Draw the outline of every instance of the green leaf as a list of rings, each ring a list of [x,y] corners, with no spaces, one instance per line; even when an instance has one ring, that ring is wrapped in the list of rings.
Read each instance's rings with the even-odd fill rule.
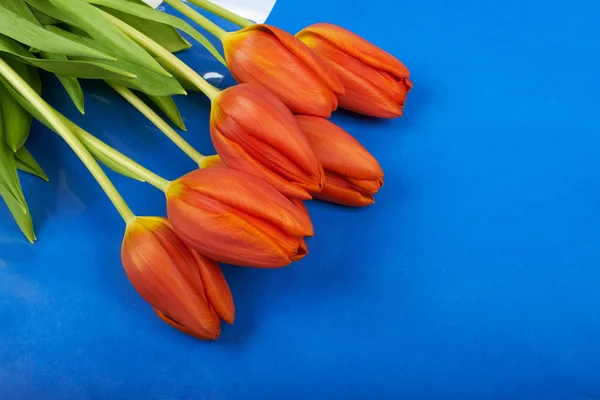
[[[39,177],[45,181],[49,181],[48,176],[38,163],[26,148],[27,147],[23,146],[15,153],[16,161],[17,168],[23,171]]]
[[[57,75],[57,77],[63,86],[78,110],[82,114],[84,114],[84,94],[82,89],[77,78],[70,76],[61,75]],[[44,59],[68,61],[67,57],[61,54],[57,54],[44,52],[40,52],[40,54]]]
[[[71,76],[79,78],[98,79],[120,79],[125,80],[135,78],[134,74],[114,66],[115,62],[96,60],[97,61],[83,60],[71,60],[67,61],[55,60],[39,59],[27,51],[21,44],[10,38],[0,34],[0,53],[5,53],[20,61],[36,67],[53,73],[59,75]]]
[[[184,123],[180,113],[173,99],[169,96],[155,96],[147,95],[148,98],[168,117],[171,122],[177,126],[181,130],[187,131]]]
[[[47,0],[25,0],[34,11],[36,10],[44,15],[45,15],[55,21],[61,22],[78,27],[77,18],[73,18],[56,7],[51,3]],[[38,17],[38,21],[44,25],[47,25],[42,22]],[[52,23],[53,25],[57,23]]]
[[[2,128],[4,136],[4,139],[12,151],[15,152],[24,144],[28,137],[31,124],[31,116],[26,110],[21,107],[4,86],[0,86],[0,110],[2,114]]]
[[[110,54],[117,56],[117,58],[129,61],[161,75],[170,76],[170,74],[157,63],[154,58],[135,42],[126,35],[110,21],[106,19],[102,12],[92,5],[82,0],[48,0],[55,6],[72,18],[76,18],[79,27],[87,32],[91,37],[104,44]]]
[[[18,16],[23,18],[30,22],[35,24],[39,26],[40,24],[38,20],[35,16],[32,11],[24,0],[11,0],[2,5],[4,8],[12,12]]]
[[[150,7],[120,0],[84,0],[90,3],[99,5],[110,8],[132,15],[152,21],[157,22],[174,27],[188,34],[204,47],[225,66],[226,64],[224,58],[208,39],[186,22],[174,16],[155,10]]]
[[[186,92],[174,77],[168,77],[154,72],[132,62],[120,58],[115,62],[96,61],[99,63],[105,63],[118,66],[118,67],[131,72],[136,75],[135,79],[123,80],[119,78],[106,78],[107,81],[116,83],[129,88],[138,90],[151,95],[162,96],[168,96],[176,94],[186,94]],[[91,45],[95,45],[101,48],[104,44],[91,38],[70,32],[64,30],[55,26],[47,26],[46,28],[59,35]]]
[[[0,110],[0,187],[5,197],[13,199],[24,211],[26,208],[26,202],[22,193],[16,169],[16,165],[14,153],[7,147],[4,129],[3,116],[2,112]],[[10,95],[5,92],[2,97]]]
[[[149,20],[108,8],[101,8],[105,11],[133,27],[144,34],[169,51],[173,53],[188,49],[192,46],[186,39],[182,37],[176,29],[168,25]]]
[[[38,22],[43,25],[52,25],[57,24],[62,22],[42,12],[35,8],[31,7],[30,8],[31,10]]]
[[[31,217],[27,204],[25,204],[25,208],[23,209],[20,204],[13,199],[4,189],[0,187],[0,195],[8,207],[15,221],[26,238],[32,243],[36,240]]]
[[[26,110],[36,119],[46,126],[50,128],[50,125],[42,115],[29,101],[24,98],[14,89],[10,83],[0,76],[0,82],[19,103],[22,107]]]
[[[110,60],[114,58],[97,50],[69,40],[52,33],[37,24],[31,22],[7,9],[6,6],[0,3],[0,33],[12,38],[15,40],[35,48],[50,52],[61,53],[66,55],[86,57],[94,59],[99,59]]]

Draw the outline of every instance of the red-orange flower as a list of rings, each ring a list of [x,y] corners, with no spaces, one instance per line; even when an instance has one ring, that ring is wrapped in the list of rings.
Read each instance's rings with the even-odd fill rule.
[[[217,95],[213,101],[210,126],[212,141],[223,162],[227,167],[252,174],[262,179],[290,198],[310,199],[308,192],[318,192],[323,186],[323,171],[304,134],[288,108],[267,89],[257,84],[241,84],[226,89]]]
[[[357,35],[345,29],[335,25],[324,23],[320,23],[309,26],[295,35],[299,39],[325,60],[343,82],[346,93],[338,98],[340,107],[371,116],[386,118],[391,118],[401,116],[407,94],[412,85],[409,79],[409,70],[395,57]]]
[[[308,252],[303,237],[313,235],[313,228],[310,219],[279,191],[265,182],[251,175],[228,168],[208,168],[194,171],[183,176],[170,184],[167,191],[167,207],[169,220],[177,234],[192,248],[218,261],[237,265],[272,268],[284,266],[305,256]]]
[[[193,251],[176,235],[167,219],[158,217],[137,217],[128,223],[122,246],[121,257],[126,274],[139,294],[153,306],[158,316],[172,326],[188,334],[202,339],[213,340],[220,335],[220,319],[233,324],[235,311],[230,289],[217,263],[212,260]]]
[[[306,134],[313,149],[322,164],[325,171],[325,186],[319,193],[315,193],[314,197],[323,200],[349,206],[364,206],[374,203],[373,196],[383,184],[383,172],[378,162],[361,144],[342,128],[323,118],[307,116],[295,116],[298,122]]]
[[[293,112],[310,115],[329,117],[331,113],[338,105],[337,97],[345,91],[339,79],[327,65],[299,40],[292,35],[278,28],[264,24],[257,24],[227,35],[223,41],[225,57],[230,71],[238,82],[251,82],[258,83],[268,88],[280,98]]]

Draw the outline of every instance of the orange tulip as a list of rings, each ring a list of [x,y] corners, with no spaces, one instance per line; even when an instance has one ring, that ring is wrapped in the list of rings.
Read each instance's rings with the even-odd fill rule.
[[[264,24],[257,24],[227,35],[223,41],[225,57],[230,71],[238,82],[251,82],[258,83],[268,88],[294,112],[303,114],[329,117],[338,105],[337,97],[345,92],[339,79],[327,65],[299,40],[292,35],[278,28]]]
[[[373,196],[383,184],[383,172],[377,160],[355,139],[348,133],[333,123],[323,118],[308,116],[295,116],[298,122],[306,134],[313,149],[322,164],[325,171],[325,186],[319,193],[315,193],[314,197],[323,200],[349,206],[364,206],[374,203]]]
[[[273,186],[289,198],[311,199],[307,191],[316,192],[323,187],[323,171],[304,134],[288,108],[267,89],[257,84],[241,84],[229,88],[218,94],[213,101],[210,122],[211,139],[222,160],[227,167],[255,175]]]
[[[169,219],[178,235],[193,249],[218,261],[237,265],[272,268],[284,266],[307,255],[307,248],[302,237],[313,235],[313,228],[310,219],[279,191],[265,182],[251,175],[228,168],[217,167],[197,170],[187,174],[171,183],[167,190],[167,207]]]
[[[305,28],[295,36],[325,60],[343,82],[346,93],[338,98],[340,107],[360,113],[376,117],[389,118],[401,116],[407,94],[412,85],[409,79],[409,70],[398,59],[352,32],[335,25],[324,23],[318,23]]]
[[[220,319],[233,324],[235,311],[230,289],[219,267],[216,262],[191,250],[175,233],[166,219],[157,217],[138,217],[128,223],[122,246],[121,257],[126,274],[139,294],[153,306],[158,316],[172,326],[188,334],[202,339],[213,340],[220,335]]]

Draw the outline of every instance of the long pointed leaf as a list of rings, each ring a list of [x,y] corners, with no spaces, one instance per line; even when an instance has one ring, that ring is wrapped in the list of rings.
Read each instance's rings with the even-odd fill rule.
[[[188,49],[192,46],[174,27],[161,23],[122,12],[109,8],[104,7],[103,10],[121,20],[144,34],[169,51],[173,53]]]
[[[53,25],[62,22],[42,12],[37,9],[30,6],[30,8],[32,12],[37,20],[41,25]]]
[[[15,153],[16,161],[17,168],[23,171],[39,177],[45,181],[49,181],[48,176],[35,159],[26,148],[27,147],[23,146]]]
[[[3,86],[0,86],[0,109],[2,113],[2,128],[4,136],[4,139],[12,151],[15,152],[24,144],[28,137],[31,124],[31,115],[18,104],[18,103]]]
[[[156,62],[152,56],[126,35],[111,22],[106,19],[102,12],[92,5],[82,0],[48,0],[55,6],[65,13],[78,20],[79,27],[85,30],[89,35],[97,40],[102,42],[111,50],[109,53],[144,67],[156,73],[167,76],[171,76],[160,64]]]
[[[5,136],[2,111],[0,114],[0,187],[5,195],[11,198],[25,211],[26,203],[19,184],[14,154],[7,146]],[[8,95],[7,93],[2,96]]]
[[[61,75],[57,75],[57,77],[63,86],[78,110],[82,114],[84,114],[84,94],[82,89],[77,78],[70,76]],[[40,52],[40,54],[44,59],[53,60],[57,60],[68,61],[67,57],[61,54],[57,54],[44,52]]]
[[[8,10],[12,12],[18,16],[23,18],[30,22],[39,26],[40,24],[38,20],[35,16],[32,11],[24,0],[11,0],[7,2],[4,2],[3,7]]]
[[[22,208],[20,204],[13,199],[4,189],[0,187],[0,195],[8,207],[15,221],[19,227],[21,231],[29,241],[33,244],[36,238],[34,231],[30,211],[25,203],[25,209]]]
[[[146,95],[178,128],[185,131],[187,130],[184,123],[180,113],[173,99],[169,96],[156,96]]]
[[[115,62],[106,62],[120,67],[137,75],[134,79],[123,80],[118,78],[107,78],[106,80],[112,82],[153,95],[162,96],[167,96],[177,94],[186,94],[186,92],[174,77],[168,77],[156,73],[141,66],[124,59],[120,59]],[[48,29],[55,33],[86,44],[98,46],[98,48],[102,48],[105,44],[88,37],[69,32],[55,26],[47,26]],[[98,63],[104,63],[104,61],[98,61]]]
[[[42,27],[19,16],[8,9],[4,5],[0,3],[0,33],[10,37],[20,42],[39,49],[50,52],[61,53],[66,55],[86,57],[96,59],[112,60],[114,58],[104,53],[76,42],[71,41],[46,30]]]
[[[112,65],[115,62],[96,60],[97,61],[83,60],[71,60],[67,61],[55,60],[39,59],[27,51],[21,44],[10,38],[0,34],[0,53],[5,53],[20,61],[44,70],[60,75],[72,76],[77,78],[100,79],[119,79],[126,80],[135,78],[135,75],[129,72]]]
[[[29,5],[33,9],[53,19],[53,20],[75,26],[78,26],[77,18],[74,18],[68,14],[65,13],[51,3],[47,0],[25,0]],[[40,18],[37,20],[41,22]],[[41,23],[45,26],[47,24]]]
[[[171,15],[155,10],[150,7],[120,0],[84,0],[90,3],[104,6],[110,8],[142,18],[172,26],[188,34],[204,47],[216,58],[224,65],[226,65],[224,58],[208,39],[190,25],[181,19]]]

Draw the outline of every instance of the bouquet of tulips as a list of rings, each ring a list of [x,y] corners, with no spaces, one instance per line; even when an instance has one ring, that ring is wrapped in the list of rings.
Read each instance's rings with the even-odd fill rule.
[[[13,0],[0,3],[0,193],[26,238],[36,240],[29,211],[19,183],[17,169],[48,179],[26,147],[32,116],[63,138],[93,175],[126,223],[121,255],[126,274],[137,291],[169,325],[201,339],[215,339],[219,336],[221,319],[232,324],[235,312],[232,294],[217,262],[249,267],[280,268],[304,257],[308,251],[304,238],[313,235],[313,228],[304,201],[315,198],[347,206],[367,206],[383,184],[383,171],[374,157],[351,135],[327,119],[339,107],[374,117],[387,118],[400,117],[411,84],[408,69],[396,58],[349,31],[331,24],[313,24],[294,35],[273,26],[253,23],[206,0],[189,0],[195,5],[241,26],[238,31],[228,33],[181,0],[164,1],[220,40],[224,58],[206,37],[182,19],[153,9],[140,0]],[[196,162],[199,168],[171,181],[157,175],[67,119],[42,98],[38,68],[56,75],[78,110],[84,111],[84,94],[78,79],[104,80]],[[176,129],[186,129],[173,97],[191,90],[202,92],[211,100],[210,133],[217,155],[203,155],[186,142]],[[128,177],[146,182],[165,193],[167,217],[135,215],[98,163]],[[239,84],[219,91],[174,54],[192,46],[180,32],[187,34],[226,66]]]

